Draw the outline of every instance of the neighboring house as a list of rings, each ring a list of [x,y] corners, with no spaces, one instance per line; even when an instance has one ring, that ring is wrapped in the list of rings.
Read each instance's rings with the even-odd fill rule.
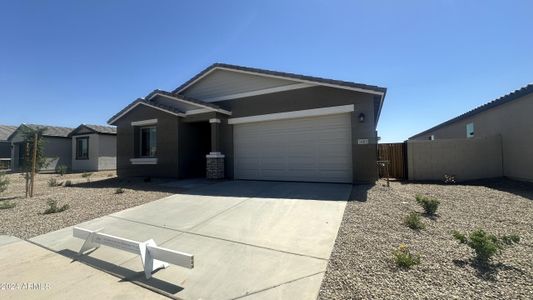
[[[0,125],[0,169],[7,168],[9,168],[11,159],[11,143],[7,140],[10,135],[16,130],[17,126]]]
[[[377,179],[377,135],[376,128],[386,92],[385,88],[355,83],[224,64],[214,64],[171,92],[156,90],[142,99],[137,99],[110,119],[107,123],[117,126],[117,172],[119,176],[189,177],[228,178],[240,179],[327,182],[371,182]]]
[[[72,171],[91,171],[112,170],[116,169],[116,128],[108,126],[90,125],[82,124],[71,132],[68,136],[72,138]]]
[[[12,143],[11,160],[12,164],[11,165],[13,170],[20,170],[24,164],[25,146],[21,132],[24,127],[30,128],[34,130],[46,128],[43,134],[44,147],[43,148],[43,153],[47,160],[48,165],[39,171],[55,171],[58,165],[63,165],[70,169],[71,169],[72,154],[71,138],[67,135],[72,131],[72,128],[42,125],[28,124],[22,124],[9,136],[8,140]]]
[[[461,115],[411,137],[410,140],[432,140],[462,138],[487,137],[497,135],[501,136],[503,169],[503,175],[510,178],[533,181],[533,140],[533,83]]]

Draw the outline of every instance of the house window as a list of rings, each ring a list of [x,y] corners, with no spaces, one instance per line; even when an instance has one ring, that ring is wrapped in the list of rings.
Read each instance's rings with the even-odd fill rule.
[[[79,160],[85,160],[89,159],[88,149],[89,147],[89,137],[79,137],[77,138],[76,139],[76,159]]]
[[[471,138],[474,137],[474,123],[472,122],[473,123],[468,123],[466,126],[466,134],[467,138]]]
[[[151,126],[149,127],[141,127],[139,131],[140,133],[140,157],[155,157],[156,151],[156,128],[155,126]]]
[[[435,140],[435,136],[434,135],[430,135],[429,138],[429,140]]]

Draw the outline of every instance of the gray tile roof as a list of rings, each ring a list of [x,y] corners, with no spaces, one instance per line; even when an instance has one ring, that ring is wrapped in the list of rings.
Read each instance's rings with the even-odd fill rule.
[[[0,125],[0,141],[7,141],[8,137],[16,130],[18,126],[2,125]]]
[[[94,125],[86,124],[82,124],[70,132],[69,136],[73,136],[77,134],[81,129],[85,128],[94,133],[115,135],[116,133],[116,127],[110,126]]]
[[[183,112],[175,108],[151,101],[140,98],[138,98],[125,107],[120,111],[114,115],[108,120],[108,124],[112,124],[112,121],[126,112],[132,107],[138,104],[139,103],[144,103],[149,105],[154,106],[170,113],[179,114],[183,113]]]
[[[168,112],[178,114],[184,114],[185,112],[180,110],[175,107],[159,103],[154,100],[146,100],[157,94],[159,94],[183,100],[188,102],[193,103],[218,110],[223,109],[216,105],[209,103],[196,99],[177,94],[173,94],[169,92],[157,89],[150,93],[144,98],[139,98],[131,103],[109,119],[108,124],[115,119],[120,116],[127,111],[132,107],[140,102],[141,103],[145,103],[151,105]]]
[[[179,93],[184,88],[201,77],[205,74],[213,69],[218,67],[223,68],[243,71],[261,74],[283,77],[290,79],[304,80],[313,82],[331,84],[341,86],[358,88],[380,92],[385,93],[387,89],[383,87],[352,82],[324,78],[291,73],[275,71],[263,69],[240,66],[222,63],[215,63],[202,71],[189,80],[171,92],[174,93]]]
[[[44,132],[43,131],[43,136],[60,137],[68,137],[69,133],[73,130],[73,128],[54,126],[47,125],[29,124],[23,124],[20,126],[25,126],[34,130],[36,130],[46,128]]]
[[[116,127],[112,126],[93,125],[87,124],[82,124],[86,127],[96,132],[96,133],[109,134],[116,134]]]
[[[157,89],[155,90],[145,97],[145,99],[150,99],[153,95],[158,94],[164,95],[167,96],[172,97],[186,101],[215,109],[222,109],[221,107],[211,103],[205,102],[201,100],[193,98],[178,94],[174,94],[169,92]]]
[[[428,133],[451,124],[488,110],[493,108],[510,102],[525,96],[533,93],[533,84],[529,84],[508,94],[496,99],[460,115],[454,118],[433,127],[417,134],[408,139],[412,139]]]

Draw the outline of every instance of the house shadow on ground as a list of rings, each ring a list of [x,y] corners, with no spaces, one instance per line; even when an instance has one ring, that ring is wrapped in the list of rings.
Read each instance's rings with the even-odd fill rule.
[[[153,191],[174,193],[176,194],[221,197],[266,198],[294,199],[311,200],[324,200],[329,201],[342,200],[344,201],[349,200],[366,201],[366,191],[373,186],[369,185],[355,186],[349,184],[327,183],[293,182],[267,181],[237,180],[208,180],[203,178],[178,180],[155,178],[111,178],[90,182],[84,182],[73,184],[72,187],[83,188],[121,188],[144,191]]]
[[[79,262],[119,278],[121,282],[130,282],[153,291],[173,298],[173,295],[183,290],[183,288],[169,282],[152,277],[150,279],[146,279],[144,272],[138,272],[122,267],[123,266],[113,264],[90,256],[90,252],[84,255],[80,255],[76,252],[68,249],[64,249],[57,252],[57,253],[66,257],[72,259],[72,263]],[[141,264],[140,258],[135,257],[139,262]]]

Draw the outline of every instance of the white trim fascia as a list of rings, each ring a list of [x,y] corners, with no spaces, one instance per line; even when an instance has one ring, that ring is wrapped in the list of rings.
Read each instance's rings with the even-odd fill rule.
[[[153,165],[157,164],[158,159],[156,158],[132,158],[131,157],[130,162],[132,165]]]
[[[306,88],[316,86],[316,84],[304,83],[295,83],[297,84],[292,84],[276,87],[246,92],[222,96],[203,99],[203,101],[208,102],[213,102],[234,99],[248,97],[279,92],[292,90]]]
[[[150,125],[154,125],[158,123],[158,119],[151,119],[147,120],[137,121],[131,122],[131,126],[139,126]]]
[[[331,87],[356,91],[372,94],[379,95],[383,97],[384,93],[372,90],[354,87],[350,87],[341,85],[331,84],[316,81],[312,81],[300,79],[269,74],[240,70],[230,68],[220,67],[218,66],[199,77],[195,80],[179,90],[175,93],[180,93],[191,86],[217,69],[241,73],[254,75],[274,78],[281,79],[303,83],[306,83]]]
[[[202,108],[221,113],[229,115],[231,115],[231,112],[221,109],[219,109],[204,105],[194,102],[189,101],[175,97],[159,93],[155,93],[155,94],[151,96],[148,100],[149,100],[155,97],[156,96],[166,97],[166,98],[174,100],[179,102],[183,102],[188,104],[197,106]]]
[[[160,110],[167,113],[180,117],[185,117],[185,114],[172,112],[144,102],[138,102],[127,110],[121,114],[110,121],[107,123],[111,125],[119,119],[130,111],[135,108],[139,105],[144,105],[155,109]]]
[[[203,109],[200,109],[190,110],[186,112],[186,115],[191,115],[205,113],[212,112],[212,110],[201,108]]]
[[[319,116],[336,114],[343,113],[353,112],[355,110],[355,106],[353,105],[348,105],[328,107],[313,109],[294,111],[287,112],[258,115],[253,116],[228,119],[228,124],[237,124],[257,122],[278,120],[298,118]]]

